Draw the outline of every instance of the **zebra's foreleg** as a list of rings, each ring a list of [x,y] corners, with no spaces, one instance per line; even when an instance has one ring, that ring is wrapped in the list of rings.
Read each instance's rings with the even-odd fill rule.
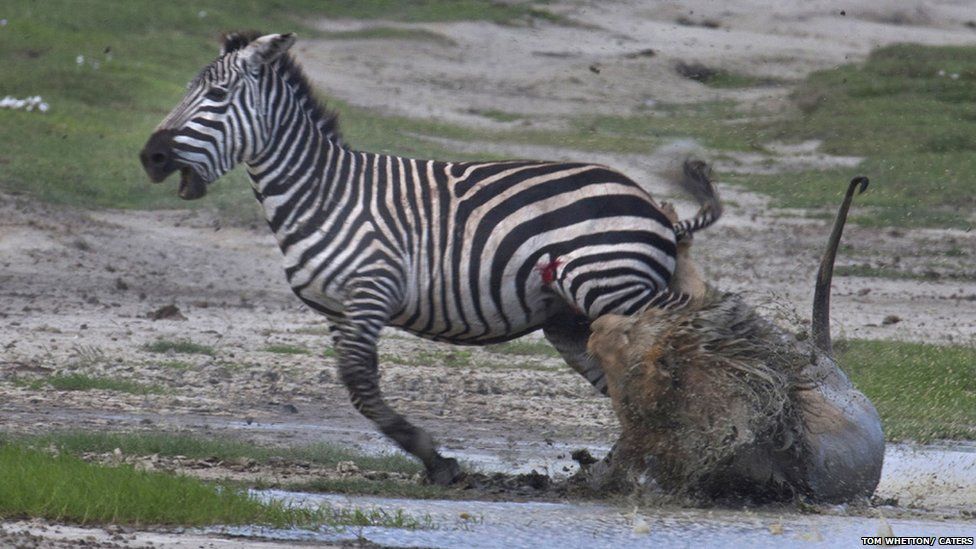
[[[591,334],[589,319],[582,315],[566,312],[551,316],[543,327],[543,332],[546,338],[560,354],[567,364],[589,381],[592,385],[604,395],[608,395],[607,383],[600,363],[587,352],[587,343]]]
[[[413,455],[423,462],[429,479],[436,484],[447,485],[457,480],[460,475],[460,467],[455,459],[442,457],[437,451],[432,437],[424,430],[415,426],[394,410],[383,400],[380,389],[376,344],[379,333],[388,318],[386,311],[380,311],[375,295],[368,295],[359,299],[353,298],[347,306],[344,319],[334,340],[339,357],[338,366],[341,379],[349,392],[352,403],[359,412],[376,424],[380,431],[393,440],[405,451]]]

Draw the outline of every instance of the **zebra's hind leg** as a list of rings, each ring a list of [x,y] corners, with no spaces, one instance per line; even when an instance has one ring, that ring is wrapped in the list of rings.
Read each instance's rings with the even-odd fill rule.
[[[550,317],[543,327],[543,332],[546,338],[560,354],[567,364],[589,381],[594,387],[604,395],[608,395],[607,384],[602,367],[596,359],[587,352],[587,343],[591,334],[590,321],[587,317],[567,311]]]
[[[339,355],[338,364],[340,376],[348,391],[353,404],[358,411],[377,425],[380,431],[393,440],[405,451],[421,460],[431,481],[440,485],[447,485],[457,480],[462,472],[456,459],[443,457],[438,453],[432,437],[424,430],[414,425],[390,407],[383,399],[380,391],[376,344],[379,333],[387,319],[386,312],[379,310],[375,294],[368,294],[359,301],[353,296],[346,308],[345,315],[335,338],[335,344]]]

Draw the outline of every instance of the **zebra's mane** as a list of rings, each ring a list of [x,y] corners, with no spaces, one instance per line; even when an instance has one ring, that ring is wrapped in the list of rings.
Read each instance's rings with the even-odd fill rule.
[[[338,113],[327,108],[325,104],[318,99],[305,73],[301,67],[290,53],[286,53],[278,58],[275,64],[279,73],[293,89],[299,99],[305,106],[306,110],[313,121],[325,135],[338,144],[342,141],[339,126]],[[222,37],[223,54],[229,53],[243,48],[251,42],[264,34],[254,30],[227,32]]]

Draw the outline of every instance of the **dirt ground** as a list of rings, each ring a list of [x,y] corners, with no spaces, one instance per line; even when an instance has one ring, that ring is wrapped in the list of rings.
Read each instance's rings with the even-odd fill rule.
[[[375,451],[392,448],[352,408],[335,375],[333,358],[319,356],[330,346],[324,322],[293,297],[285,283],[275,242],[264,227],[225,226],[214,214],[197,211],[81,211],[44,205],[10,195],[0,197],[0,429],[35,432],[67,428],[132,429],[183,428],[199,433],[230,433],[250,439],[284,444],[328,440]],[[976,19],[976,6],[964,1],[859,1],[837,2],[789,0],[770,9],[765,1],[628,2],[559,2],[550,9],[579,24],[568,26],[539,21],[523,27],[474,22],[405,25],[391,22],[322,21],[324,30],[347,30],[374,26],[420,28],[446,37],[449,41],[378,39],[300,41],[297,52],[315,83],[332,96],[379,112],[433,118],[481,127],[506,126],[476,112],[493,110],[522,113],[537,127],[560,127],[560,117],[585,112],[627,114],[657,102],[732,100],[776,106],[786,99],[787,87],[719,91],[679,76],[672,66],[679,59],[787,80],[863,57],[870,49],[896,40],[938,44],[975,42],[976,33],[964,24]],[[608,448],[618,427],[608,403],[557,359],[541,355],[513,356],[477,349],[459,359],[450,347],[387,330],[380,349],[384,392],[396,408],[431,431],[448,451],[464,449],[468,459],[545,472],[572,447]],[[942,342],[976,342],[976,270],[970,256],[945,257],[949,248],[976,250],[976,232],[863,228],[849,228],[839,265],[852,265],[881,258],[911,272],[934,272],[927,280],[844,277],[834,280],[834,336]],[[850,165],[858,160],[823,156],[812,143],[715,167],[723,197],[731,203],[723,220],[696,239],[695,253],[710,280],[722,288],[739,291],[771,313],[808,318],[817,258],[827,236],[826,222],[767,210],[765,198],[720,184],[723,169],[788,170],[805,164]],[[695,144],[677,143],[644,156],[597,154],[555,148],[466,143],[451,146],[515,156],[598,161],[619,168],[662,197],[672,193],[661,174]],[[54,374],[85,373],[164,387],[162,394],[135,395],[117,392],[36,390],[23,382]],[[215,356],[149,353],[145,346],[159,340],[187,339],[214,348]],[[148,313],[174,303],[186,319],[149,319]],[[313,354],[280,354],[266,349],[279,344],[304,346]],[[893,314],[902,321],[884,323]]]

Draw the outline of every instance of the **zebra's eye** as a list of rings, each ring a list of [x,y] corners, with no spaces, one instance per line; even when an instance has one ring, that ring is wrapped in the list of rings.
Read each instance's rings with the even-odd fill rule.
[[[228,92],[226,89],[217,87],[212,87],[206,92],[205,97],[210,100],[218,101],[224,100],[227,96]]]

